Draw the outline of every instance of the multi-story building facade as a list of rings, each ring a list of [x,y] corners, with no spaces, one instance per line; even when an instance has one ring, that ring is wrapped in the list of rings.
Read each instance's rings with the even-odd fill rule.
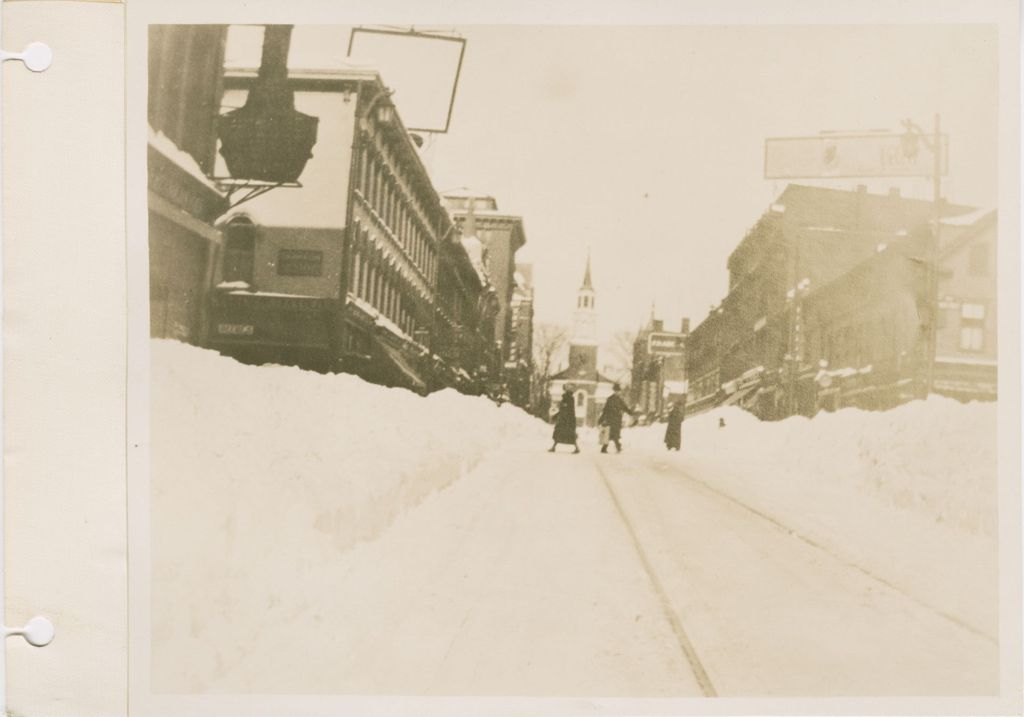
[[[373,382],[425,392],[447,386],[478,392],[499,363],[494,353],[496,304],[494,292],[469,256],[460,233],[442,202],[378,72],[370,69],[288,70],[284,81],[297,111],[318,120],[316,147],[296,183],[243,183],[239,191],[259,190],[222,219],[226,248],[214,271],[207,344],[244,361],[289,363],[317,370],[353,372]],[[230,69],[224,73],[220,113],[244,106],[263,74],[255,69]],[[219,177],[229,173],[221,159],[213,169]]]
[[[201,344],[208,326],[207,307],[208,294],[222,244],[222,234],[213,224],[228,207],[225,195],[208,176],[212,174],[217,140],[213,121],[221,96],[226,25],[151,25],[149,30],[148,163],[148,190],[150,274],[150,335]]]
[[[638,333],[634,341],[631,388],[632,397],[636,411],[651,416],[659,416],[674,402],[685,402],[687,393],[686,356],[686,342],[689,331],[689,318],[683,318],[678,332],[666,331],[662,320],[656,319],[653,310],[649,321]]]
[[[800,363],[805,367],[794,388],[796,411],[807,414],[823,407],[830,410],[849,405],[882,409],[922,395],[930,361],[927,318],[930,312],[926,267],[919,260],[920,248],[912,245],[882,246],[877,254],[838,279],[808,294],[802,304],[807,341]],[[962,399],[995,399],[997,388],[997,363],[995,270],[996,212],[978,213],[947,221],[941,233],[948,236],[940,250],[939,296],[933,391]]]
[[[533,329],[534,309],[533,264],[518,263],[516,267],[515,284],[511,306],[511,334],[509,358],[505,366],[510,401],[523,408],[531,408],[533,369]]]
[[[499,304],[495,336],[502,362],[510,361],[513,331],[511,306],[515,289],[516,253],[527,242],[522,217],[500,211],[496,200],[493,196],[481,195],[470,191],[446,192],[444,201],[457,225],[461,227],[467,220],[471,206],[475,221],[475,234],[483,244],[488,254],[489,278],[496,291]]]
[[[438,286],[441,320],[438,325],[438,339],[442,347],[442,358],[448,365],[457,367],[457,373],[462,382],[458,384],[461,390],[476,394],[486,392],[493,377],[500,375],[501,365],[494,334],[498,307],[497,295],[489,280],[482,245],[475,235],[472,223],[467,223],[461,241],[443,242]]]
[[[687,410],[694,411],[725,403],[738,403],[767,418],[788,415],[797,410],[793,396],[799,375],[807,374],[803,300],[812,292],[835,281],[879,252],[879,247],[890,247],[922,260],[935,207],[931,202],[904,198],[894,191],[884,195],[868,194],[863,187],[849,192],[790,184],[728,258],[729,292],[725,298],[691,334],[688,344],[687,369],[690,381]],[[971,207],[944,205],[941,209],[947,223],[970,213]]]

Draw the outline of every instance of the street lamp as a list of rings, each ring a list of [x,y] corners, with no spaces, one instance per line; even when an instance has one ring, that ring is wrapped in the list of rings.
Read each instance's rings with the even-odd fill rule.
[[[317,138],[318,118],[295,111],[294,91],[287,84],[287,61],[292,29],[291,25],[268,25],[265,29],[261,62],[256,81],[250,90],[244,107],[217,117],[217,133],[221,143],[221,152],[230,175],[235,179],[282,184],[296,182],[311,156]]]

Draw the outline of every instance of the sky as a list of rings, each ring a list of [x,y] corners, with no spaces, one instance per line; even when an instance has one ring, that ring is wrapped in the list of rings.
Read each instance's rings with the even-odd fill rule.
[[[763,179],[763,144],[766,137],[814,135],[824,130],[898,129],[907,117],[929,130],[937,111],[950,140],[950,171],[942,187],[952,202],[993,207],[997,196],[998,59],[995,26],[974,25],[802,26],[504,26],[447,27],[467,42],[448,134],[429,134],[422,154],[439,192],[465,187],[496,197],[500,209],[523,217],[527,242],[518,259],[534,263],[536,320],[570,324],[588,250],[591,254],[601,337],[646,323],[652,308],[672,328],[686,315],[695,327],[727,293],[726,257],[787,184]],[[396,76],[394,102],[408,127],[423,108],[426,84],[445,108],[452,78],[451,53],[432,60],[410,48],[409,58],[393,57],[420,72],[420,83]],[[307,66],[344,58],[349,27],[296,27],[290,65]],[[931,199],[930,179],[805,181],[848,190],[863,182],[879,193],[898,185],[904,195]]]

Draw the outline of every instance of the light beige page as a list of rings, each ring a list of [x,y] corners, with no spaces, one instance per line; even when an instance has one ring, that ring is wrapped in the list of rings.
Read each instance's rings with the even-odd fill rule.
[[[123,6],[114,3],[25,2],[3,3],[4,47],[20,49],[33,40],[48,43],[55,57],[47,72],[33,74],[16,62],[3,63],[4,366],[6,625],[21,625],[36,614],[48,617],[57,629],[54,642],[41,649],[16,637],[7,643],[7,708],[14,715],[124,715],[127,703],[126,558],[124,440],[125,304],[124,279]]]
[[[1013,2],[955,3],[810,2],[693,4],[623,3],[508,6],[461,2],[430,9],[400,2],[384,7],[318,2],[221,2],[134,0],[129,4],[22,1],[4,4],[4,48],[44,39],[54,50],[53,66],[41,76],[7,62],[4,71],[5,591],[9,626],[41,613],[54,621],[57,638],[42,650],[13,639],[7,647],[8,710],[17,715],[529,714],[770,714],[1011,713],[1020,706],[1019,177],[1019,15]],[[843,692],[848,675],[768,664],[735,693],[717,655],[760,655],[745,644],[711,646],[702,604],[670,568],[673,553],[651,541],[658,501],[631,498],[619,469],[567,470],[561,482],[537,481],[532,489],[544,497],[518,518],[499,511],[507,492],[522,489],[534,464],[523,459],[525,480],[461,480],[437,492],[442,501],[459,497],[468,511],[488,508],[465,543],[428,495],[397,532],[373,527],[332,555],[345,570],[327,579],[311,570],[282,591],[267,590],[244,571],[260,564],[260,550],[280,559],[280,545],[268,540],[241,547],[220,541],[248,516],[214,510],[166,487],[154,497],[152,455],[186,459],[192,446],[173,451],[175,440],[206,450],[188,420],[151,425],[152,357],[167,353],[167,342],[151,342],[149,226],[155,215],[217,242],[219,232],[147,192],[147,142],[173,155],[147,127],[149,24],[266,24],[463,27],[501,43],[503,24],[555,32],[567,25],[742,26],[751,36],[803,25],[843,26],[905,24],[988,25],[998,40],[998,165],[999,261],[998,554],[998,601],[964,629],[940,609],[927,608],[921,643],[949,647],[940,636],[954,633],[976,654],[983,689],[919,695],[901,692],[900,674],[882,675],[863,692]],[[547,576],[517,593],[483,573],[472,576],[470,594],[487,595],[461,613],[445,610],[459,595],[461,559],[472,567],[513,564],[520,576]],[[285,547],[322,558],[320,539],[345,520],[322,510],[297,517],[282,506],[262,506],[253,523],[289,514],[301,530],[316,527],[308,543]],[[795,551],[791,539],[741,521],[734,524],[746,551]],[[855,589],[839,598],[871,610],[880,582],[847,565],[843,573]],[[716,526],[701,510],[717,499],[689,504],[670,530]],[[623,582],[645,586],[620,603],[576,600],[578,592],[599,596]],[[518,659],[532,652],[520,622],[538,616],[533,641],[550,669],[539,671]],[[590,610],[619,617],[609,647],[589,627]],[[390,573],[376,561],[390,547],[418,558]],[[550,546],[573,546],[581,559],[560,568],[540,536]],[[487,628],[505,624],[496,643],[521,648],[518,654],[486,649]],[[244,567],[222,581],[216,557],[222,549]],[[177,549],[201,559],[200,568],[159,562]],[[569,89],[553,69],[547,113]],[[335,601],[367,610],[366,617],[328,614]],[[743,602],[740,588],[718,594],[734,610]],[[535,560],[517,559],[512,543],[534,547]],[[572,490],[596,488],[593,503],[578,503]],[[927,682],[935,687],[947,666],[936,660]],[[815,606],[824,614],[837,593],[824,591]],[[806,666],[799,642],[785,656]],[[180,501],[173,512],[159,512],[168,494]],[[835,626],[847,639],[859,633],[856,624]],[[792,564],[800,579],[816,557]],[[296,623],[263,622],[291,611]],[[901,597],[889,617],[916,604]],[[572,511],[594,518],[574,529]],[[491,560],[482,556],[493,544],[506,547]],[[431,552],[430,530],[447,540]],[[654,629],[656,648],[636,637]],[[286,202],[288,189],[279,189],[268,200]],[[791,633],[778,624],[777,640],[784,644]],[[537,232],[528,241],[539,245],[552,239]],[[287,565],[268,584],[294,574]],[[464,636],[479,640],[479,649],[465,648]],[[394,414],[369,414],[385,426]],[[344,674],[322,656],[343,660]],[[756,624],[759,606],[751,605],[747,618]],[[377,653],[377,638],[393,651]],[[522,183],[542,181],[526,171]]]

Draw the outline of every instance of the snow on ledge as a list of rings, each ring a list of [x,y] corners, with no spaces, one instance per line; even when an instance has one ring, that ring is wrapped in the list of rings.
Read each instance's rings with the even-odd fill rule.
[[[989,214],[996,211],[992,208],[982,208],[971,212],[957,216],[945,217],[941,220],[941,224],[945,226],[970,226],[976,223]]]
[[[223,197],[224,193],[202,170],[194,158],[175,144],[171,139],[161,132],[155,130],[149,125],[148,130],[148,144],[158,151],[173,163],[212,191]]]

